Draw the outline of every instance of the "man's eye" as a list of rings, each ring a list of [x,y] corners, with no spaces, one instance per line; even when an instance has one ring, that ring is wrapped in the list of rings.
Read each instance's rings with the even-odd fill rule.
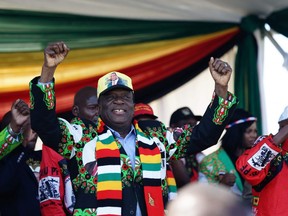
[[[123,98],[126,99],[131,99],[131,95],[124,95]]]
[[[117,96],[115,95],[108,95],[105,97],[107,101],[120,100],[131,100],[132,98],[132,96],[128,94],[126,95]]]
[[[108,95],[105,97],[107,98],[105,99],[110,101],[114,99],[114,96],[112,95]]]

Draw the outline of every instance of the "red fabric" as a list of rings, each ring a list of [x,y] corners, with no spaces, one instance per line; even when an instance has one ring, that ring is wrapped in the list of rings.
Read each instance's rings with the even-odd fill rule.
[[[232,39],[239,34],[240,30],[232,32],[230,32],[224,35],[217,36],[205,41],[168,55],[137,65],[126,68],[118,68],[117,70],[124,73],[132,78],[134,90],[137,91],[145,88],[149,88],[149,85],[154,84],[190,66],[195,64],[208,55],[211,55],[215,50],[219,49]],[[56,109],[57,113],[70,111],[75,93],[81,88],[87,86],[97,86],[97,82],[100,76],[97,76],[89,78],[60,84],[55,87],[57,94],[57,105]],[[14,100],[20,98],[29,103],[29,93],[28,89],[23,91],[7,92],[0,93],[2,112],[0,109],[0,118],[4,115],[7,110],[10,110],[11,105]]]
[[[154,156],[158,154],[159,154],[159,149],[157,148],[150,149],[148,148],[138,148],[141,149],[141,154],[148,156]],[[161,157],[160,155],[159,157]],[[154,160],[153,162],[155,162]]]
[[[282,146],[282,149],[285,153],[288,152],[288,139],[286,140],[285,141]]]
[[[192,173],[192,177],[190,179],[191,182],[197,182],[198,180],[199,175],[197,170],[194,169],[196,168],[193,168],[191,169]]]
[[[145,203],[146,201],[147,215],[150,216],[164,216],[164,210],[163,212],[164,207],[162,199],[162,194],[161,189],[160,191],[158,187],[149,186],[145,186],[144,189]]]
[[[122,199],[122,191],[114,190],[104,190],[106,191],[101,191],[97,192],[97,195],[100,195],[102,199],[110,199],[112,197],[118,199]]]
[[[46,200],[40,200],[40,204],[41,214],[43,216],[66,216],[62,200],[64,200],[64,189],[63,178],[62,178],[60,166],[58,165],[58,161],[59,161],[64,158],[56,152],[50,148],[44,145],[43,144],[42,151],[42,160],[40,166],[40,189],[41,187],[41,181],[45,181],[42,183],[45,184],[46,183],[45,178],[50,177],[60,178],[59,179],[59,186],[60,198],[58,199],[47,198]],[[40,199],[41,199],[41,195],[40,194]]]
[[[119,157],[119,150],[117,149],[113,150],[107,149],[99,149],[101,150],[97,150],[97,154],[98,152],[97,157],[98,159],[103,158],[107,158],[107,156],[110,157]],[[102,154],[99,154],[100,153]]]
[[[247,150],[240,156],[236,162],[236,168],[243,177],[245,179],[253,186],[259,184],[266,176],[270,167],[270,163],[269,163],[259,171],[251,166],[248,162],[248,160],[258,153],[263,145],[266,144],[272,149],[278,152],[282,152],[280,148],[273,144],[270,137],[267,137],[261,141],[256,145],[252,148]]]
[[[218,36],[206,41],[192,45],[189,47],[165,56],[140,64],[127,68],[121,69],[120,71],[131,77],[133,81],[134,90],[138,90],[160,81],[196,63],[206,56],[207,54],[212,52],[217,49],[239,33],[239,31],[235,31],[227,34]],[[207,64],[208,67],[208,61]]]
[[[174,174],[173,174],[172,170],[171,170],[167,168],[166,172],[167,178],[174,178]],[[170,166],[169,164],[168,166]]]
[[[147,115],[154,119],[158,118],[159,117],[155,116],[152,108],[149,104],[140,103],[136,103],[138,104],[135,104],[134,109],[134,118],[139,117],[137,116]]]
[[[253,194],[254,198],[253,201],[253,211],[256,216],[281,216],[288,215],[288,210],[287,205],[288,195],[287,190],[288,192],[288,167],[285,161],[283,161],[283,166],[281,171],[274,177],[272,181],[267,184],[259,193],[253,190]],[[256,185],[262,181],[266,176],[268,172],[270,165],[270,161],[266,164],[259,170],[254,168],[248,161],[260,152],[264,153],[263,148],[264,145],[267,145],[278,153],[282,152],[280,148],[273,144],[271,137],[267,137],[261,141],[252,148],[244,152],[244,154],[239,157],[236,163],[236,167],[239,172],[252,186]]]

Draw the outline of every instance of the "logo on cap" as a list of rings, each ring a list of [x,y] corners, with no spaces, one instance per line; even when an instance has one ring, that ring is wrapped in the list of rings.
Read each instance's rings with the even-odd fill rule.
[[[126,75],[116,71],[113,71],[103,76],[98,80],[97,91],[98,97],[102,94],[103,94],[109,91],[110,90],[117,88],[121,88],[133,91],[132,81],[131,78]]]
[[[145,116],[149,116],[153,119],[157,119],[158,117],[154,115],[154,113],[152,107],[150,105],[142,103],[137,103],[136,105],[135,103],[134,112],[134,118],[136,118],[140,116],[147,115]]]

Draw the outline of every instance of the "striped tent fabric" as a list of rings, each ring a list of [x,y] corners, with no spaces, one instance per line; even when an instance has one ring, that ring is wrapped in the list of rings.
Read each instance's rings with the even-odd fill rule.
[[[234,90],[240,101],[239,106],[255,114],[258,120],[257,125],[260,134],[262,128],[261,99],[259,87],[258,66],[258,48],[257,41],[254,35],[255,30],[264,30],[264,24],[269,24],[270,28],[288,37],[288,27],[286,22],[288,15],[287,2],[265,2],[271,6],[267,7],[261,4],[259,11],[252,10],[252,14],[236,11],[234,6],[225,2],[225,7],[210,8],[206,15],[194,10],[195,3],[190,1],[181,2],[199,15],[199,19],[191,19],[198,15],[184,13],[184,8],[172,9],[179,4],[171,1],[170,6],[163,8],[161,4],[136,2],[127,5],[128,0],[121,4],[110,1],[97,1],[93,2],[73,1],[73,9],[66,8],[60,13],[59,7],[67,4],[68,0],[58,1],[53,5],[43,2],[36,1],[32,4],[42,12],[28,9],[32,2],[28,1],[26,6],[14,5],[9,9],[12,3],[5,0],[3,5],[9,5],[0,10],[0,75],[1,79],[0,94],[1,103],[0,118],[11,108],[11,103],[20,97],[29,103],[29,94],[28,89],[29,81],[40,73],[43,62],[43,51],[49,42],[64,41],[71,50],[67,58],[58,68],[55,76],[56,80],[57,112],[60,116],[70,111],[75,92],[84,86],[96,86],[98,78],[105,73],[115,70],[126,73],[134,80],[136,102],[148,103],[157,99],[176,89],[195,77],[205,69],[211,56],[218,58],[237,45],[237,53],[234,69],[235,78]],[[203,1],[204,6],[219,5],[218,0],[214,3]],[[238,6],[244,10],[248,7],[245,2],[238,2]],[[117,7],[126,8],[129,13],[117,10]],[[212,17],[215,11],[219,11],[214,20],[206,17]],[[90,10],[94,5],[104,10]],[[266,16],[259,16],[260,11]],[[222,16],[227,15],[226,19]]]
[[[19,97],[29,103],[29,81],[34,77],[40,75],[43,59],[43,51],[49,42],[64,41],[71,50],[67,58],[57,69],[55,76],[56,84],[57,110],[60,114],[71,110],[74,94],[81,88],[85,86],[96,86],[99,77],[108,72],[116,70],[126,74],[132,78],[135,91],[136,101],[149,102],[162,96],[180,86],[194,77],[206,67],[210,56],[220,56],[236,44],[241,36],[241,32],[237,24],[224,22],[215,23],[203,22],[173,21],[152,21],[95,17],[54,13],[43,13],[22,11],[0,10],[0,60],[0,71],[2,82],[0,89],[1,106],[0,119],[9,110],[13,101]]]

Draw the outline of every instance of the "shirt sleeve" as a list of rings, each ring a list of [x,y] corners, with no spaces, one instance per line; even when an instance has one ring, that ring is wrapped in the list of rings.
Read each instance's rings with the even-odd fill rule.
[[[258,138],[255,143],[256,143],[252,148],[247,150],[237,159],[236,164],[236,168],[243,178],[253,186],[257,185],[263,181],[267,175],[270,169],[271,163],[275,157],[281,153],[281,149],[274,144],[272,139],[272,135],[268,136],[263,136]]]
[[[54,80],[50,83],[44,84],[38,83],[39,77],[35,77],[30,83],[30,88],[31,118],[31,125],[32,129],[36,132],[43,142],[43,144],[50,147],[58,152],[59,144],[61,140],[62,136],[60,125],[57,118],[55,109],[56,109],[55,91],[54,88]]]
[[[8,127],[7,125],[0,133],[0,160],[15,149],[18,146],[23,142],[23,135],[21,134],[16,137],[11,136],[8,131]]]
[[[51,216],[49,215],[65,216],[66,214],[64,210],[63,199],[64,199],[64,195],[63,180],[61,174],[61,170],[58,164],[58,161],[61,160],[61,156],[58,153],[46,146],[43,146],[42,153],[42,158],[41,162],[40,167],[41,172],[40,173],[39,188],[40,208],[42,216]]]
[[[238,99],[232,93],[228,92],[228,95],[226,99],[219,97],[214,93],[211,101],[198,125],[196,125],[193,129],[189,126],[184,129],[182,133],[179,137],[177,141],[173,143],[169,143],[166,149],[168,156],[169,160],[176,160],[182,157],[197,153],[202,151],[214,145],[216,145],[226,126],[234,112],[236,108],[238,103]]]
[[[206,178],[209,183],[219,183],[219,175],[224,174],[226,173],[226,169],[223,163],[218,159],[217,155],[217,151],[213,153],[212,153],[204,158],[199,165],[199,172],[201,172]]]

